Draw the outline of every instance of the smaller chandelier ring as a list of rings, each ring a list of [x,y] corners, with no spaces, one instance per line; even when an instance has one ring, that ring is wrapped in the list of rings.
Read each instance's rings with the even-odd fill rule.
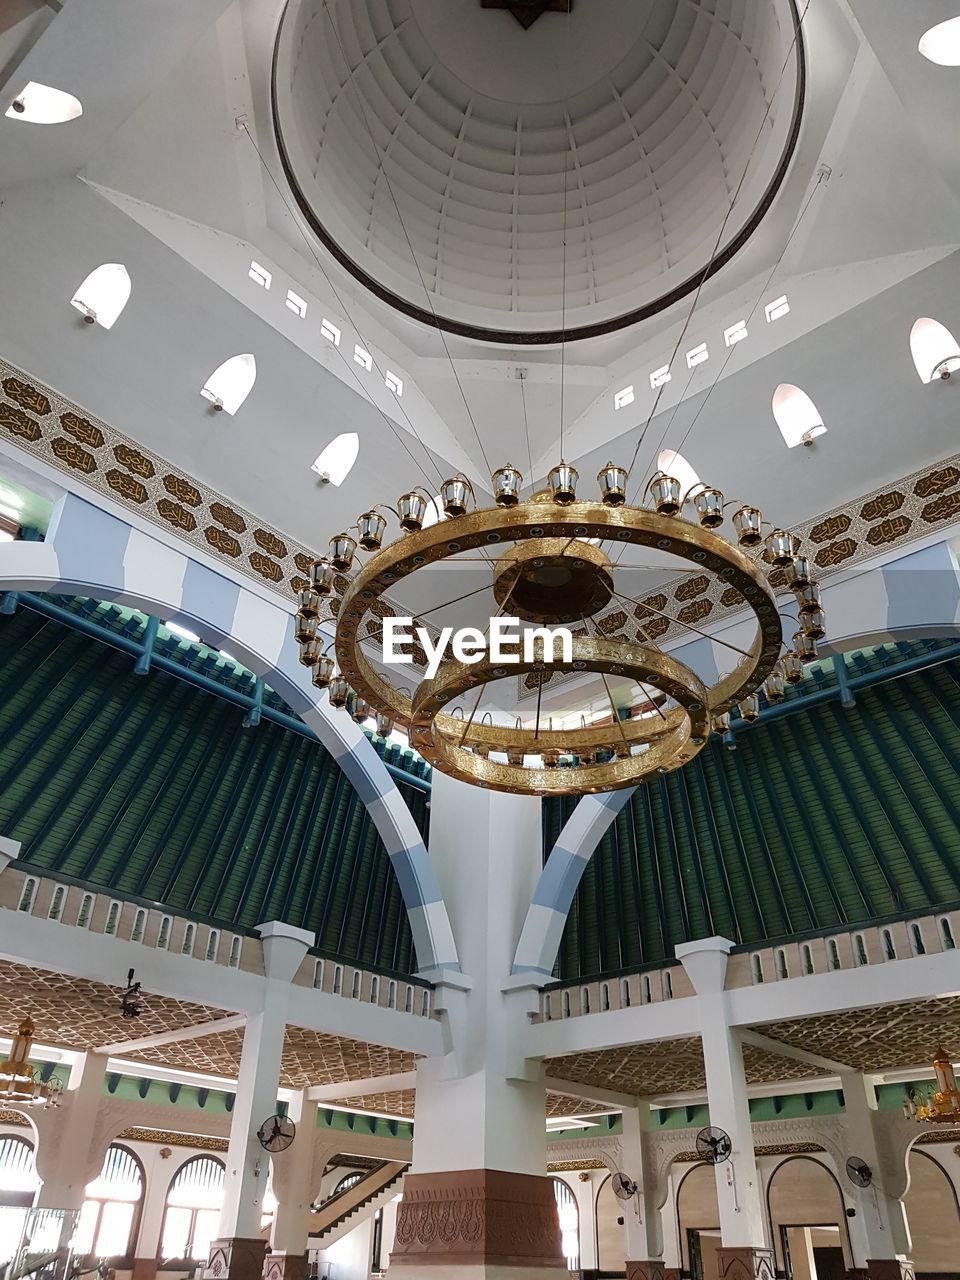
[[[578,730],[540,731],[485,725],[464,727],[462,721],[442,713],[453,700],[502,677],[504,669],[485,658],[473,665],[447,659],[432,678],[421,683],[414,696],[410,726],[410,744],[449,774],[482,787],[509,792],[543,794],[594,792],[633,786],[654,773],[667,773],[688,763],[706,743],[711,728],[706,686],[688,667],[657,649],[610,640],[575,637],[571,661],[551,664],[560,671],[575,670],[583,663],[591,671],[624,676],[657,688],[678,702],[665,718],[622,723],[622,748],[601,765],[576,763],[571,766],[531,768],[508,760],[540,756],[555,763],[560,754],[574,756],[611,743],[611,726]],[[541,658],[510,665],[511,673],[524,674],[545,669]],[[490,750],[508,754],[507,763],[488,759]],[[630,749],[633,745],[644,748],[635,755]],[[476,754],[480,745],[486,754]]]

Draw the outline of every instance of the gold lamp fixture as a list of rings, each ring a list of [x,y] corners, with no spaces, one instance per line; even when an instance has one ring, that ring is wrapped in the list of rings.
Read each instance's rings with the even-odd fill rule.
[[[923,1123],[955,1125],[960,1123],[960,1092],[951,1058],[941,1046],[937,1051],[933,1064],[937,1088],[924,1095],[915,1090],[911,1090],[904,1102],[904,1113],[907,1118]]]
[[[300,593],[296,627],[302,662],[313,669],[317,688],[329,687],[331,706],[406,730],[411,746],[439,770],[482,787],[523,794],[581,794],[634,786],[647,777],[680,769],[716,734],[726,733],[735,709],[747,724],[762,718],[761,689],[766,704],[778,702],[803,678],[803,665],[814,659],[826,629],[820,590],[796,534],[766,521],[758,506],[726,501],[721,490],[699,483],[686,491],[677,478],[659,470],[647,485],[639,506],[627,501],[629,471],[611,461],[598,474],[596,496],[583,496],[577,469],[563,460],[549,472],[546,489],[523,499],[523,476],[511,463],[491,475],[492,505],[481,506],[470,480],[458,473],[439,485],[444,519],[424,526],[430,496],[413,489],[391,503],[372,503],[351,528],[330,538],[329,554],[312,564],[309,588]],[[470,665],[448,657],[413,690],[399,686],[366,658],[362,645],[393,610],[385,597],[422,569],[456,561],[461,554],[490,561],[492,594],[502,613],[537,626],[568,626],[573,632],[572,657],[547,664],[542,651],[504,667],[485,654]],[[757,624],[753,642],[745,642],[738,666],[709,685],[642,630],[636,641],[606,637],[592,620],[619,597],[615,571],[623,553],[633,546],[677,559],[726,594],[734,590]],[[573,728],[525,727],[511,715],[495,725],[489,715],[465,721],[457,703],[508,676],[541,675],[547,670],[632,680],[659,692],[656,714]],[[769,574],[782,574],[796,599],[798,629],[787,646]],[[321,645],[319,617],[322,600],[338,592],[335,646],[337,673]],[[393,513],[399,526],[395,539],[388,538],[387,513]],[[731,537],[718,532],[733,508]]]
[[[35,1029],[35,1025],[29,1016],[24,1016],[13,1039],[9,1057],[0,1063],[0,1102],[14,1103],[18,1106],[59,1106],[62,1088],[57,1081],[44,1082],[38,1069],[31,1066],[29,1061]]]

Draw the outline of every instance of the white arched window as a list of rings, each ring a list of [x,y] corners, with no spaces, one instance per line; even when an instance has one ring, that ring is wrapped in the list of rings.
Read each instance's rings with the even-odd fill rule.
[[[579,1212],[576,1199],[572,1190],[564,1180],[554,1177],[553,1182],[562,1242],[562,1249],[566,1258],[568,1270],[572,1272],[580,1270]]]
[[[792,384],[780,384],[774,394],[772,404],[773,414],[787,447],[792,448],[802,444],[810,444],[814,438],[826,433],[827,429],[817,408],[810,396],[800,388]]]
[[[103,1166],[97,1179],[87,1185],[74,1244],[74,1252],[118,1260],[132,1258],[137,1221],[144,1194],[144,1178],[141,1164],[133,1153],[121,1145],[113,1144],[107,1150]]]
[[[162,1263],[205,1261],[209,1258],[210,1244],[217,1236],[224,1191],[224,1164],[212,1156],[197,1156],[187,1161],[176,1173],[168,1190],[161,1234],[160,1258]]]
[[[928,384],[939,378],[948,378],[955,370],[960,369],[960,347],[951,332],[941,323],[928,317],[921,317],[915,323],[911,331],[910,340],[911,353],[918,375],[923,383]]]
[[[920,54],[935,64],[946,66],[960,66],[960,15],[942,22],[928,29],[920,38],[918,47]]]
[[[12,1135],[0,1136],[0,1268],[12,1260],[19,1243],[23,1226],[40,1183],[35,1167],[33,1147],[26,1139]]]
[[[84,279],[71,300],[71,306],[80,311],[87,323],[96,323],[108,330],[112,327],[128,302],[131,292],[131,279],[124,265],[117,263],[110,263],[99,266]]]
[[[6,111],[6,116],[12,119],[30,123],[51,124],[68,122],[82,115],[82,105],[76,97],[64,91],[38,82],[30,81],[15,97]]]
[[[345,433],[338,436],[328,444],[310,467],[325,482],[338,487],[343,483],[356,461],[359,451],[359,436],[355,433]]]
[[[235,414],[243,404],[253,387],[256,377],[256,363],[254,355],[247,353],[234,356],[223,363],[210,375],[201,390],[201,395],[211,403],[214,410],[222,410],[231,415]]]
[[[682,455],[675,451],[667,449],[660,452],[658,459],[658,469],[665,474],[674,478],[679,482],[681,494],[685,496],[692,489],[701,483],[699,476],[693,467]]]

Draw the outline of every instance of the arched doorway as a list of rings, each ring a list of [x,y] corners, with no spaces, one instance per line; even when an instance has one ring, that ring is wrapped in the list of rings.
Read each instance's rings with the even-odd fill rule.
[[[182,1263],[185,1270],[208,1259],[211,1241],[217,1236],[224,1192],[225,1164],[214,1156],[194,1156],[185,1162],[175,1174],[168,1189],[161,1232],[160,1264]]]
[[[97,1178],[87,1185],[74,1247],[76,1252],[109,1258],[115,1266],[131,1266],[145,1191],[146,1182],[142,1163],[130,1149],[119,1144],[111,1144],[107,1150],[101,1171]]]
[[[17,1135],[3,1134],[0,1138],[0,1270],[13,1259],[19,1245],[24,1224],[40,1183],[36,1170],[33,1144],[27,1139]]]
[[[956,1272],[960,1253],[960,1215],[956,1190],[945,1167],[937,1158],[922,1147],[914,1146],[909,1153],[910,1185],[903,1202],[913,1243],[910,1255],[917,1272]]]
[[[677,1188],[676,1197],[679,1244],[683,1272],[694,1280],[710,1279],[719,1273],[715,1259],[716,1252],[720,1245],[720,1223],[715,1171],[712,1166],[697,1162],[683,1174]]]
[[[596,1195],[595,1208],[596,1237],[598,1268],[601,1272],[623,1272],[625,1268],[625,1242],[622,1205],[615,1196],[612,1189],[612,1177],[608,1174],[599,1185]]]
[[[838,1179],[825,1163],[810,1155],[796,1155],[783,1160],[773,1172],[767,1186],[767,1206],[778,1271],[791,1280],[841,1280],[853,1265],[846,1215],[846,1207]]]

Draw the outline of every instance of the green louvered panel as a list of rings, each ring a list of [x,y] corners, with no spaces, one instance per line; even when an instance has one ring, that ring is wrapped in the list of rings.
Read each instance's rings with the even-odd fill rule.
[[[318,743],[265,720],[255,729],[244,729],[239,709],[160,670],[136,677],[130,657],[67,626],[23,609],[0,620],[0,831],[22,842],[22,859],[37,866],[229,925],[251,927],[267,919],[281,919],[316,932],[318,947],[357,962],[408,972],[416,966],[411,937],[396,878],[375,827],[342,771]],[[89,601],[71,601],[71,610],[139,639],[144,619]],[[425,832],[428,813],[424,793],[401,786],[418,826]],[[212,665],[209,657],[188,647],[182,658],[204,672]],[[276,694],[266,690],[264,699],[280,710],[288,710]],[[240,674],[234,685],[249,692],[251,677]],[[399,763],[396,748],[383,753]]]
[[[716,740],[685,769],[642,786],[602,840],[583,877],[562,938],[556,972],[564,980],[671,958],[677,943],[718,933],[745,945],[960,901],[960,662],[954,659],[858,691],[854,709],[844,710],[836,699],[770,720],[736,736],[737,750],[729,752]],[[934,661],[940,641],[892,645],[846,655],[849,677],[882,670],[925,653]],[[544,803],[544,853],[551,848],[577,801],[565,799]],[[806,676],[805,692],[832,686],[829,667],[816,666]]]

